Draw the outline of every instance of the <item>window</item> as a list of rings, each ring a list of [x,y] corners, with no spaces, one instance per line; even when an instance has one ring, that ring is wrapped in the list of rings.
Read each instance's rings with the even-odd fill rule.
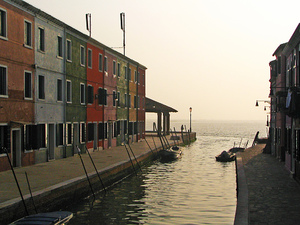
[[[128,134],[128,121],[126,120],[123,121],[124,129],[124,134]]]
[[[81,123],[80,126],[80,142],[83,143],[86,141],[86,128],[85,123]]]
[[[67,46],[66,44],[67,51],[66,49],[67,53],[67,61],[72,61],[72,44],[71,40],[67,40]]]
[[[121,68],[120,66],[121,66],[119,62],[117,65],[117,74],[118,78],[120,78],[120,74],[121,70],[120,72]]]
[[[133,134],[133,122],[129,122],[128,127],[128,134],[131,135]]]
[[[120,92],[117,92],[117,106],[120,107]]]
[[[7,81],[8,83],[7,76],[7,67],[5,66],[1,66],[0,64],[0,96],[2,97],[6,96],[7,98],[8,92],[8,85]]]
[[[0,8],[0,37],[5,38],[6,40],[7,36],[7,14],[6,10]]]
[[[121,133],[121,122],[119,119],[117,122],[117,135],[120,135]]]
[[[135,69],[134,74],[134,82],[137,83],[137,71]]]
[[[113,91],[113,105],[115,108],[116,104],[116,100],[117,98],[116,91]]]
[[[100,141],[101,140],[107,139],[107,123],[99,123],[98,130],[98,135],[99,133],[98,137]]]
[[[67,102],[70,103],[72,102],[72,84],[70,80],[67,80],[67,89],[66,87],[67,91],[66,95],[67,99]]]
[[[127,68],[128,67],[124,66],[125,78],[127,81],[128,77]]]
[[[106,56],[104,59],[104,71],[107,72],[108,72],[108,61]]]
[[[32,99],[32,73],[30,72],[25,71],[24,82],[24,97],[28,99]]]
[[[128,107],[131,108],[131,95],[129,93],[128,98]]]
[[[94,98],[94,90],[93,86],[89,85],[88,86],[88,104],[93,104]]]
[[[83,106],[85,103],[85,84],[81,83],[80,86],[80,102]]]
[[[131,68],[129,68],[128,71],[128,80],[131,81]]]
[[[91,68],[92,68],[92,50],[90,49],[88,49],[88,67]]]
[[[98,104],[101,105],[107,105],[107,90],[102,88],[99,88],[98,91]]]
[[[57,101],[62,101],[63,100],[62,93],[62,80],[58,79],[57,82]]]
[[[105,136],[104,133],[105,132],[104,127],[104,123],[99,123],[98,128],[98,138],[99,140],[103,140]]]
[[[39,99],[45,99],[45,82],[44,78],[45,80],[44,76],[40,75],[38,77],[38,95]]]
[[[107,139],[108,137],[108,125],[106,121],[104,124],[104,139]]]
[[[2,150],[2,147],[6,148],[9,152],[9,147],[10,143],[9,142],[8,135],[10,131],[8,126],[6,125],[0,125],[0,154],[6,153]]]
[[[134,122],[133,127],[134,125],[134,134],[138,134],[138,122]]]
[[[102,71],[103,69],[103,58],[102,54],[99,54],[99,71]]]
[[[92,123],[88,123],[88,141],[93,141],[94,139],[94,124]]]
[[[71,123],[67,123],[66,126],[66,143],[67,145],[71,145],[72,143],[72,125]]]
[[[63,57],[63,52],[62,37],[60,36],[59,35],[57,41],[58,39],[58,49],[57,56],[61,58]]]
[[[125,102],[125,107],[128,107],[128,99],[127,94],[126,92],[124,96]]]
[[[113,136],[114,138],[118,136],[117,131],[117,121],[114,121],[113,124]]]
[[[64,124],[60,123],[58,125],[57,123],[56,130],[56,145],[57,147],[63,145],[63,135],[64,137],[63,132],[63,125]]]
[[[31,22],[25,20],[24,27],[25,31],[24,29],[24,42],[25,46],[33,47],[32,46],[32,26]]]
[[[85,47],[84,46],[80,46],[80,64],[81,66],[85,66]]]
[[[24,141],[25,146],[25,150],[30,150],[44,148],[46,147],[46,129],[45,124],[39,124],[37,125],[26,125],[25,130]]]
[[[43,53],[45,50],[45,32],[44,28],[39,27],[38,30],[38,36],[39,34],[38,41],[38,50],[42,51]]]
[[[134,99],[134,108],[137,108],[137,96],[135,94]]]
[[[113,61],[113,74],[115,77],[116,73],[116,61]]]

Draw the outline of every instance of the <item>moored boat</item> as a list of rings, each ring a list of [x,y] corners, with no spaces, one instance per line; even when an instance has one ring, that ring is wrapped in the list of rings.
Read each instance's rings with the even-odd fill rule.
[[[216,160],[220,162],[228,162],[236,160],[234,159],[236,158],[234,153],[230,152],[223,151],[222,153],[217,156],[216,155]]]
[[[173,161],[181,157],[182,152],[180,151],[182,150],[176,150],[176,151],[169,149],[162,149],[164,150],[160,150],[159,153],[160,157],[160,161],[164,162]]]
[[[68,223],[73,216],[73,213],[66,211],[54,211],[56,212],[40,213],[36,214],[27,216],[20,219],[10,224],[11,225],[35,224],[36,225],[60,225]]]

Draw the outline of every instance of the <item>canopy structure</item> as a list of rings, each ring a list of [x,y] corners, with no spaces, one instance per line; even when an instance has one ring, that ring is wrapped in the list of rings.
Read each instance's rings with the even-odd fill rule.
[[[163,134],[170,134],[170,112],[174,112],[174,113],[178,112],[177,110],[171,107],[170,107],[158,102],[146,97],[145,106],[146,104],[146,113],[157,113],[157,128],[159,133],[163,132]],[[163,125],[162,122],[162,114],[163,116]]]

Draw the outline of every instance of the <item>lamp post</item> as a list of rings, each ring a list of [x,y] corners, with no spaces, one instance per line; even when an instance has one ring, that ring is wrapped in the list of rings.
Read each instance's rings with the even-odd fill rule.
[[[256,105],[254,106],[258,107],[259,106],[259,102],[262,102],[270,104],[270,101],[266,100],[256,100]]]
[[[192,132],[191,121],[192,107],[189,108],[190,114],[190,132]]]

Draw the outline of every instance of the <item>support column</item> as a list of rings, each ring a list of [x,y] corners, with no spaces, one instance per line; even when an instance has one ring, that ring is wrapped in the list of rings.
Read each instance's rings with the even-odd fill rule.
[[[165,135],[169,135],[170,133],[170,114],[168,112],[164,112],[163,115],[163,134]]]
[[[163,113],[159,112],[157,114],[157,129],[159,134],[161,134],[162,126],[162,114]]]

